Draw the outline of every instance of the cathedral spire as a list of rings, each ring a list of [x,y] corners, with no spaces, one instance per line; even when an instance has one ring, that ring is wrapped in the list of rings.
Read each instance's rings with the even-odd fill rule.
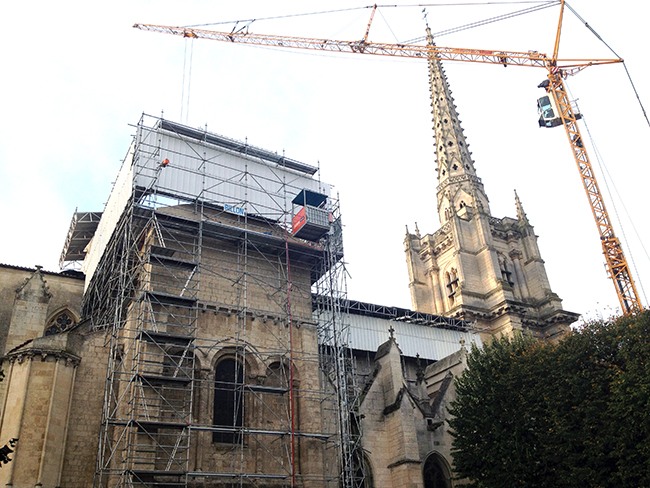
[[[465,206],[489,213],[489,204],[480,179],[476,175],[473,162],[460,123],[443,68],[438,58],[432,55],[429,59],[429,71],[431,94],[431,102],[435,137],[437,165],[438,189],[438,210],[441,223],[444,224],[454,212]],[[427,26],[427,42],[429,46],[434,46],[431,30]]]

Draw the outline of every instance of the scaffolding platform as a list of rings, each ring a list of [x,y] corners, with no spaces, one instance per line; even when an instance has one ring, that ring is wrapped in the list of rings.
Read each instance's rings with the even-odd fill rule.
[[[102,216],[102,212],[77,212],[75,211],[72,218],[61,255],[59,261],[59,265],[61,269],[65,268],[67,263],[82,261],[85,257],[87,248],[96,230]]]
[[[347,306],[340,209],[328,185],[315,178],[315,167],[239,141],[150,116],[142,116],[100,222],[94,228],[83,265],[88,281],[81,312],[95,330],[105,329],[109,357],[104,408],[95,479],[95,488],[146,486],[198,486],[204,478],[215,484],[246,486],[273,482],[273,487],[314,486],[326,488],[359,487],[360,434],[354,410],[357,397],[345,310]],[[316,212],[302,232],[293,232],[292,221],[297,200]],[[296,462],[309,456],[309,464]]]

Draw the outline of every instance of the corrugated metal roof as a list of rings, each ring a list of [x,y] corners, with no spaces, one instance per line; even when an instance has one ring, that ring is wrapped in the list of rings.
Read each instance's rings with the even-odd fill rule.
[[[459,350],[461,346],[460,341],[464,340],[467,347],[475,342],[479,347],[482,343],[479,335],[473,333],[405,322],[353,314],[348,314],[347,318],[350,325],[350,344],[353,349],[373,352],[389,338],[389,328],[393,326],[395,338],[404,356],[415,357],[417,353],[422,358],[433,360],[439,360]]]

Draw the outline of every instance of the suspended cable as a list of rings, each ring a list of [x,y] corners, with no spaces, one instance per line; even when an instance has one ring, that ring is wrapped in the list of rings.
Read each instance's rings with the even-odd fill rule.
[[[363,13],[359,13],[357,16],[345,25],[341,27],[330,36],[328,37],[331,38],[337,38],[339,34],[349,28],[353,25],[356,24],[363,15]]]
[[[527,4],[536,4],[545,3],[549,0],[533,0],[529,1],[520,1],[508,2],[510,1],[493,2],[489,1],[485,2],[475,2],[453,3],[425,3],[417,4],[395,5],[378,5],[378,8],[397,7],[445,7],[450,6],[454,7],[459,6],[467,6],[490,5],[504,5]]]
[[[355,10],[370,9],[375,5],[367,5],[365,6],[355,7],[331,10],[284,15],[250,19],[243,19],[210,23],[186,25],[182,27],[194,28],[195,27],[204,27],[216,25],[244,23],[244,22],[251,23],[256,21],[281,19],[288,18],[308,16],[335,13]],[[509,2],[505,1],[499,2],[469,2],[456,4],[448,3],[421,4],[399,5],[394,4],[388,5],[377,5],[378,8],[413,7],[457,6],[495,5],[510,4],[544,3],[538,0],[536,1],[527,1]]]
[[[183,27],[191,28],[196,27],[204,27],[216,25],[244,23],[244,22],[251,23],[257,21],[282,19],[287,18],[307,16],[325,14],[356,10],[373,8],[373,4],[368,6],[356,7],[342,9],[296,14],[291,14],[279,16],[268,17],[253,19],[243,19],[231,21],[226,21],[211,23],[187,25]]]
[[[632,266],[638,279],[636,281],[640,287],[646,303],[648,303],[643,284],[640,280],[640,275],[632,253],[625,233],[625,229],[619,216],[617,207],[608,183],[610,181],[618,200],[621,204],[628,221],[630,222],[633,230],[648,260],[650,260],[650,256],[644,244],[619,192],[612,177],[607,168],[596,145],[594,138],[592,136],[586,120],[583,114],[582,119],[596,157],[600,171],[605,176],[604,181],[607,193],[612,204],[617,222],[622,235],[624,244],[627,249],[627,255],[632,263]]]
[[[385,23],[387,27],[395,39],[396,42],[399,43],[399,40],[388,23],[387,19],[385,17],[382,12],[378,9],[377,11],[378,11]]]
[[[467,24],[441,31],[434,33],[433,36],[437,37],[462,31],[481,26],[533,12],[554,6],[558,4],[558,0],[553,0],[553,1],[525,9],[498,16]],[[404,44],[414,44],[426,40],[426,36],[422,36],[417,38],[405,41]]]
[[[189,111],[192,66],[194,39],[190,39],[186,38],[184,56],[182,86],[180,120],[187,124],[188,121]],[[190,45],[189,62],[188,64],[188,56],[187,52],[188,40]],[[182,117],[185,113],[185,119]],[[187,75],[187,81],[186,78],[186,73]]]
[[[180,119],[183,123],[183,114],[185,98],[185,76],[186,72],[187,52],[187,45],[190,38],[185,38],[184,55],[183,66],[182,87],[181,98]]]
[[[634,92],[642,111],[647,123],[650,127],[650,121],[648,117],[647,113],[641,101],[641,100],[634,83],[633,82],[630,74],[627,68],[627,64],[623,61],[623,65]]]
[[[578,19],[581,22],[614,54],[617,58],[622,59],[602,38],[571,6],[565,2],[565,5]],[[635,85],[624,61],[623,60],[623,65],[631,85],[647,123],[650,127],[650,120],[644,107],[641,100]]]
[[[185,117],[185,122],[187,125],[189,114],[189,106],[190,102],[191,82],[192,73],[193,55],[193,49],[194,39],[192,39],[190,45],[190,57],[188,77],[187,91],[187,95]]]

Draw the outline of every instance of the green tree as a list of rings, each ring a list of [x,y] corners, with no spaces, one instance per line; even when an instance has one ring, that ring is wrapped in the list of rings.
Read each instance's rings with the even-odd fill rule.
[[[593,323],[573,332],[557,344],[543,343],[521,336],[497,339],[482,349],[473,348],[468,359],[468,368],[456,382],[457,399],[450,408],[454,463],[457,476],[471,480],[481,487],[490,488],[515,487],[650,487],[650,403],[650,314],[646,312],[614,321]]]
[[[615,458],[617,467],[616,480],[619,487],[650,487],[650,312],[646,312],[638,316],[624,317],[618,321],[616,329],[611,332],[613,341],[617,343],[617,362],[619,367],[614,378],[609,409],[611,434],[614,441]]]

